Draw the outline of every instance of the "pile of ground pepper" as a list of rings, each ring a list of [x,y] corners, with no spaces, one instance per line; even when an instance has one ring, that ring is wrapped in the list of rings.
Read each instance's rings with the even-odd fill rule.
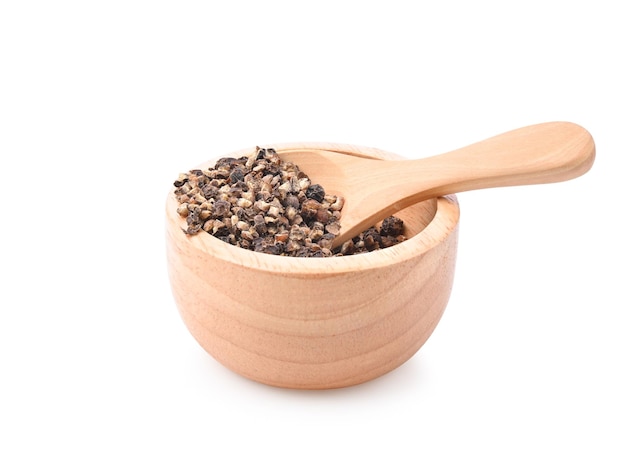
[[[322,186],[315,184],[292,162],[284,161],[274,149],[257,147],[253,155],[236,158],[228,157],[219,159],[214,166],[205,170],[196,169],[179,175],[174,184],[176,197],[179,203],[178,214],[186,220],[187,227],[183,230],[190,235],[204,231],[232,245],[257,252],[286,256],[303,257],[325,257],[358,254],[391,246],[406,239],[403,235],[403,220],[393,216],[385,219],[380,228],[372,227],[333,250],[332,243],[340,228],[341,210],[345,200],[340,196],[326,194]]]

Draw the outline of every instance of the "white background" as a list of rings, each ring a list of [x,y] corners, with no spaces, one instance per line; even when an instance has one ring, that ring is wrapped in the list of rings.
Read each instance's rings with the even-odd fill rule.
[[[46,1],[6,1],[0,2],[0,200],[2,211],[0,246],[0,452],[40,452],[423,452],[540,453],[571,452],[626,453],[626,382],[624,170],[626,103],[624,52],[626,37],[624,10],[611,1],[334,2]],[[223,368],[196,344],[180,320],[170,293],[164,258],[164,199],[178,173],[214,156],[250,146],[293,141],[328,141],[372,146],[415,158],[447,151],[523,125],[565,119],[585,126],[595,138],[598,155],[593,169],[582,178],[554,185],[499,189],[460,194],[462,218],[455,287],[443,320],[425,346],[407,364],[377,380],[349,389],[316,392],[276,389],[248,381]]]

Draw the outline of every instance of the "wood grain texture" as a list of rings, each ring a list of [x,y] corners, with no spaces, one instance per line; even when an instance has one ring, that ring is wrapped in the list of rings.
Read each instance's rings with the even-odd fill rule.
[[[323,150],[315,151],[295,148],[283,151],[283,158],[298,163],[302,170],[331,193],[341,195],[347,200],[342,211],[341,230],[335,241],[335,246],[343,243],[382,219],[403,208],[429,198],[471,190],[507,186],[560,182],[580,176],[591,168],[595,155],[595,145],[590,133],[580,126],[569,122],[549,122],[525,127],[504,133],[448,153],[417,160],[386,160],[382,162],[363,158],[352,153]]]
[[[169,275],[173,294],[182,319],[193,336],[206,351],[228,368],[252,380],[279,387],[314,389],[344,387],[370,380],[396,368],[416,353],[433,331],[444,311],[452,287],[457,245],[459,209],[455,196],[430,199],[398,212],[408,227],[409,240],[390,248],[355,256],[324,258],[278,257],[237,248],[204,233],[188,236],[182,230],[185,221],[176,214],[177,203],[171,191],[166,201],[166,244]],[[274,145],[277,150],[294,148],[335,150],[389,159],[394,156],[379,150],[335,144],[301,144]],[[252,153],[252,148],[232,155]]]

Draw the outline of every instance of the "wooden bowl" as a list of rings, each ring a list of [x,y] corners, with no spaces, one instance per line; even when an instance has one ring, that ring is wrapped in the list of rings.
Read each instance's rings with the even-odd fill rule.
[[[321,258],[282,257],[249,251],[225,243],[203,232],[192,236],[184,234],[185,221],[175,212],[178,205],[172,190],[168,195],[166,205],[167,261],[172,290],[180,314],[190,332],[203,348],[226,367],[252,380],[279,387],[311,389],[336,388],[358,384],[378,377],[401,365],[417,352],[433,331],[442,315],[452,288],[457,246],[459,207],[455,196],[431,199],[408,208],[396,214],[404,220],[408,240],[389,248],[352,256]],[[324,143],[300,143],[273,146],[278,151],[296,148],[336,150],[388,159],[396,157],[376,149]],[[252,153],[252,148],[231,155],[236,156]],[[207,169],[213,161],[199,166]]]

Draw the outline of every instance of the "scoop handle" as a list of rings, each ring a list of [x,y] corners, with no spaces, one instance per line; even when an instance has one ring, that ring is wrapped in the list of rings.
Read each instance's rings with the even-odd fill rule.
[[[595,158],[595,144],[589,132],[577,124],[566,122],[551,122],[520,128],[444,154],[413,161],[411,167],[429,175],[428,182],[421,182],[432,188],[433,196],[484,188],[549,183],[563,181],[580,176],[590,169]]]

